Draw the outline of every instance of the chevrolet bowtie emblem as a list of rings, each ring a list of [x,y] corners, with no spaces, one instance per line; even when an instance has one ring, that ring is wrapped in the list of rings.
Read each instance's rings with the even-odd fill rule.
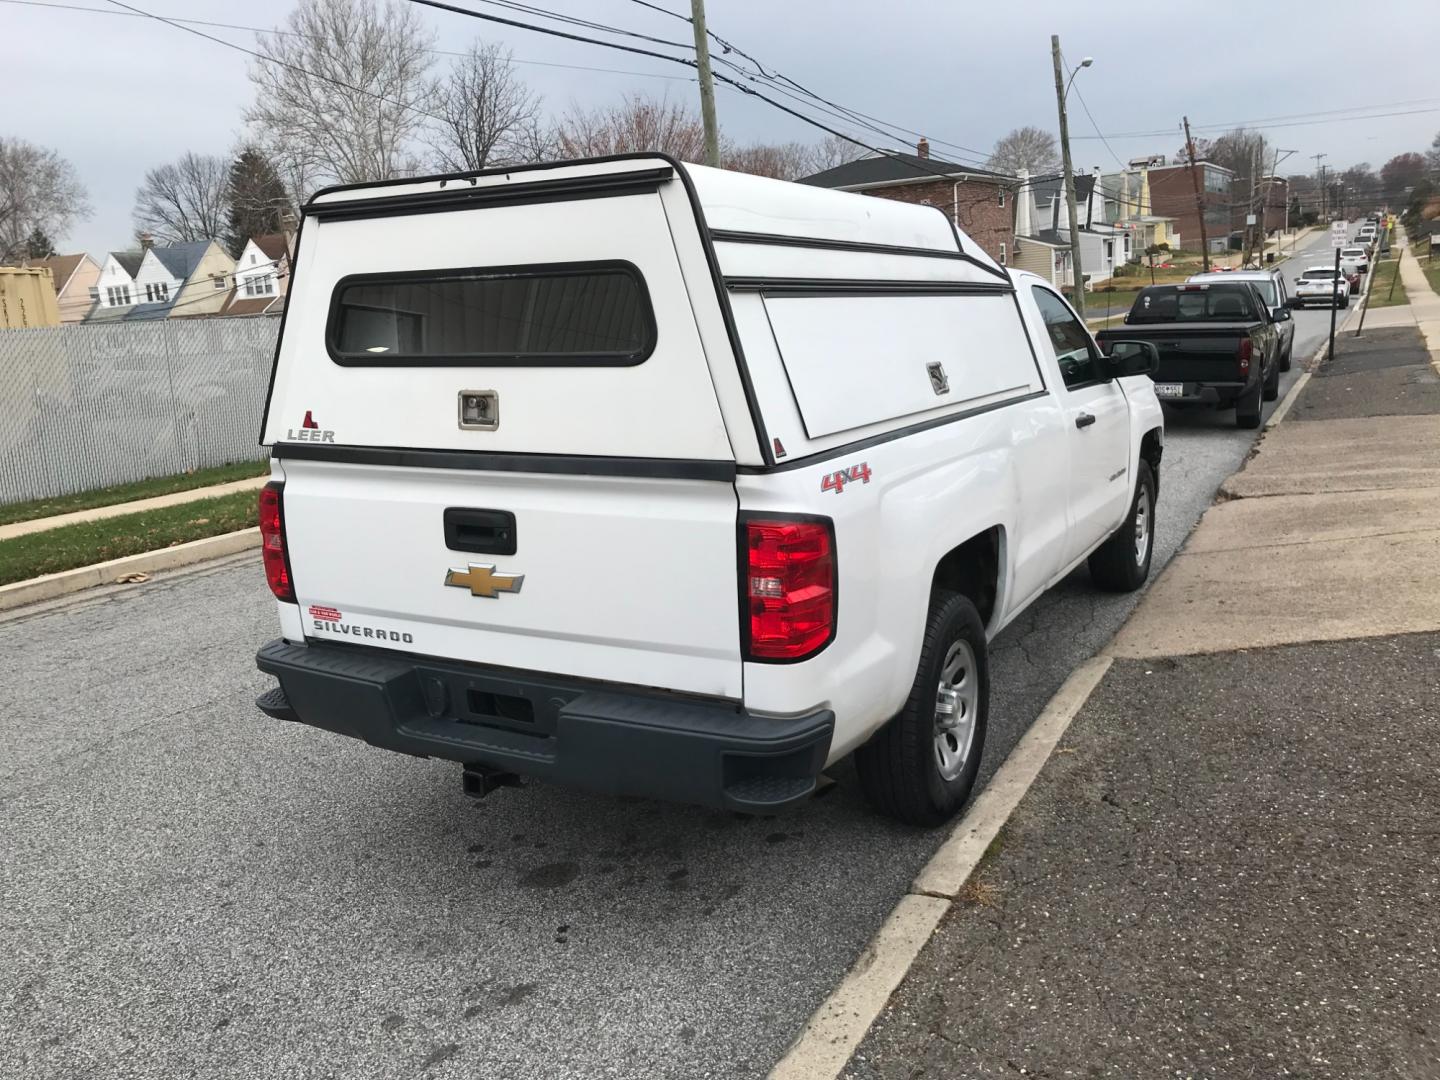
[[[496,572],[496,567],[492,564],[469,564],[467,569],[451,569],[447,570],[444,585],[469,589],[472,596],[494,598],[501,592],[519,593],[525,576]]]

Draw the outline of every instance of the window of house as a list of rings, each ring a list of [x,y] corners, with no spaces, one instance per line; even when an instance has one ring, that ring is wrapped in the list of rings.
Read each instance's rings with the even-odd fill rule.
[[[1047,289],[1032,285],[1032,291],[1043,320],[1066,386],[1073,387],[1093,381],[1096,377],[1096,350],[1088,333],[1072,310],[1059,296]]]
[[[215,289],[224,289],[226,286],[226,279],[224,275],[215,275],[213,278],[213,284]]]
[[[133,303],[131,288],[128,284],[122,287],[123,299],[124,304],[128,305]]]
[[[999,245],[999,262],[1002,266],[1007,265],[1007,246],[1003,241]]]
[[[250,257],[250,261],[251,265],[255,265],[258,261],[258,257],[256,254],[252,253]]]
[[[1003,189],[998,192],[998,206],[1002,208],[1006,205],[1006,194]]]
[[[88,289],[90,300],[94,302],[99,301],[99,289],[97,286],[93,286]]]

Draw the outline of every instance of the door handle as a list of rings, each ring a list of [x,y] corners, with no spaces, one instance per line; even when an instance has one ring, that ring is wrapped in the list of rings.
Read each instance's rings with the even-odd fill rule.
[[[462,508],[451,507],[444,511],[443,522],[446,545],[451,550],[494,555],[513,555],[517,552],[515,514],[505,511]]]
[[[1093,425],[1097,420],[1094,415],[1084,412],[1080,412],[1075,419],[1075,426],[1080,429]]]

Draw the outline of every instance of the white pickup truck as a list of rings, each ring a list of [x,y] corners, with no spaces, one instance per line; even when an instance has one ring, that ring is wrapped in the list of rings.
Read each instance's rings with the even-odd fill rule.
[[[1150,381],[1154,347],[1118,343],[1105,355],[1050,283],[997,265],[936,209],[635,156],[327,189],[307,204],[261,439],[272,448],[273,479],[260,496],[263,554],[282,632],[256,659],[279,683],[256,702],[267,714],[360,738],[377,747],[463,762],[465,790],[479,796],[520,774],[602,790],[762,813],[808,797],[825,766],[854,751],[863,788],[878,809],[913,824],[940,823],[965,803],[980,765],[988,710],[987,640],[1082,562],[1102,589],[1137,589],[1149,571],[1164,425]]]

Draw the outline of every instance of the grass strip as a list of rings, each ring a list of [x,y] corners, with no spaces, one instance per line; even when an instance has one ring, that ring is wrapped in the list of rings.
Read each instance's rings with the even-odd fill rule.
[[[244,529],[257,525],[257,492],[245,491],[154,510],[56,528],[0,542],[0,584],[6,584],[144,552],[158,550],[190,541]]]
[[[1373,309],[1382,307],[1404,305],[1410,302],[1403,283],[1399,279],[1399,261],[1398,257],[1386,259],[1374,265],[1367,286],[1369,294],[1368,306]]]
[[[267,459],[229,464],[190,472],[45,499],[0,505],[0,525],[32,520],[93,508],[107,506],[259,476],[269,471]]]

